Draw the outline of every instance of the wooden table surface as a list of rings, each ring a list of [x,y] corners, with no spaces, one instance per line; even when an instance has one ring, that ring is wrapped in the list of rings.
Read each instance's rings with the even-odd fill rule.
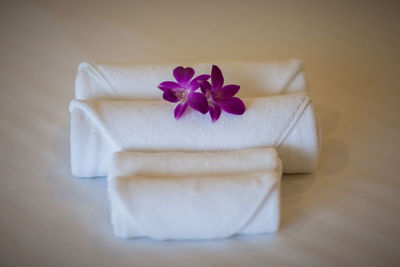
[[[1,1],[0,6],[0,231],[0,266],[290,266],[400,266],[400,1],[394,1],[106,1],[40,1]],[[125,241],[112,236],[105,179],[75,179],[69,172],[69,115],[67,107],[73,96],[74,79],[79,61],[129,63],[157,63],[173,61],[280,60],[297,58],[303,61],[316,110],[322,122],[323,138],[322,152],[317,170],[313,174],[284,176],[282,188],[282,228],[276,235],[240,236],[221,241],[185,242],[160,242],[144,239]]]

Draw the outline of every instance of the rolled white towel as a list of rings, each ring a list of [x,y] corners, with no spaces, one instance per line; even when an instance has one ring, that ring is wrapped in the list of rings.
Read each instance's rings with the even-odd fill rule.
[[[148,65],[131,65],[127,66],[119,65],[99,65],[83,62],[79,66],[75,84],[75,95],[76,99],[84,100],[95,99],[146,99],[148,100],[161,98],[162,93],[157,87],[159,83],[169,80],[174,80],[172,73],[173,69],[180,64]],[[242,89],[239,93],[239,96],[251,97],[284,94],[296,92],[306,91],[306,81],[301,62],[297,60],[291,60],[283,62],[229,62],[217,64],[222,69],[226,81],[240,85]],[[203,63],[191,65],[198,74],[210,74],[212,64],[208,63]]]
[[[109,162],[113,152],[125,150],[144,151],[221,151],[260,147],[276,147],[282,161],[284,173],[298,173],[311,172],[315,167],[318,154],[318,139],[313,109],[309,97],[302,95],[283,95],[271,97],[244,99],[247,109],[243,115],[239,116],[223,113],[217,123],[212,123],[209,116],[190,111],[178,121],[173,118],[173,105],[159,101],[85,101],[73,100],[70,105],[71,119],[71,166],[73,175],[81,177],[107,176]]]
[[[248,150],[233,152],[193,153],[161,153],[134,153],[124,152],[114,154],[108,179],[108,191],[111,204],[111,218],[115,235],[122,238],[129,238],[145,236],[155,239],[200,239],[223,238],[239,233],[246,234],[269,233],[274,232],[279,228],[280,210],[280,183],[281,171],[278,158],[272,149],[263,150]],[[257,158],[257,165],[253,161],[254,156],[262,156],[266,156],[266,165],[262,165],[263,161]],[[216,168],[218,164],[214,162],[215,159],[222,163],[220,168]],[[247,173],[231,174],[226,173],[239,171]],[[153,157],[152,165],[142,163],[151,161]],[[169,156],[177,156],[176,160]],[[207,163],[200,163],[203,159]],[[195,177],[191,175],[197,173]]]

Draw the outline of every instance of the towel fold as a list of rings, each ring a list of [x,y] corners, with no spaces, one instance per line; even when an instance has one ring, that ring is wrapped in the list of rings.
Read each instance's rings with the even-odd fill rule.
[[[76,99],[84,100],[95,99],[160,99],[161,94],[157,86],[161,81],[173,80],[172,71],[178,64],[153,65],[132,65],[128,66],[114,65],[99,65],[82,62],[79,67],[75,83],[75,95]],[[229,62],[217,64],[223,71],[225,80],[240,85],[242,89],[239,93],[239,96],[251,97],[284,94],[303,91],[306,91],[306,81],[301,62],[297,60],[289,60],[289,61],[277,63],[273,62]],[[197,74],[205,74],[210,73],[212,64],[204,63],[191,65],[195,69]]]
[[[273,149],[251,149],[233,152],[191,153],[137,153],[123,152],[115,153],[110,168],[108,180],[108,191],[111,204],[111,217],[115,235],[122,238],[129,238],[145,236],[155,239],[200,239],[223,238],[239,233],[246,234],[269,233],[274,232],[279,228],[280,208],[280,185],[281,169],[276,153]],[[221,163],[219,169],[216,160]]]
[[[257,172],[269,170],[277,171],[281,171],[281,163],[274,148],[253,148],[247,149],[230,151],[208,152],[133,152],[128,151],[116,152],[112,157],[109,173],[115,176],[123,176],[127,174],[139,176],[148,175],[161,175],[165,176],[180,175],[234,174],[238,174],[250,172]]]
[[[73,175],[83,177],[105,176],[108,172],[108,166],[113,152],[125,150],[142,151],[223,151],[248,148],[263,147],[276,147],[283,164],[284,173],[299,173],[310,172],[315,168],[318,152],[318,139],[313,109],[308,96],[295,94],[270,97],[248,98],[244,100],[247,110],[243,115],[239,116],[223,113],[217,123],[212,123],[208,115],[204,115],[190,110],[178,121],[173,118],[173,105],[159,101],[85,101],[73,100],[70,105],[71,119],[71,166]]]

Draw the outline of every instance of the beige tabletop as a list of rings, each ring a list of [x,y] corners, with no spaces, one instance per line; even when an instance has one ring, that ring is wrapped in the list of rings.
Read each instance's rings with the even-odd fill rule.
[[[138,1],[1,1],[0,6],[0,214],[0,266],[301,266],[400,266],[400,1],[391,1],[144,1]],[[282,60],[296,58],[303,61],[314,104],[322,122],[323,144],[318,168],[313,174],[284,176],[282,187],[282,229],[274,235],[240,236],[221,241],[185,242],[161,242],[144,239],[124,241],[112,235],[105,179],[76,179],[69,172],[69,114],[67,108],[72,97],[77,65],[82,61],[129,63],[157,63],[174,61],[211,62],[226,60],[249,60],[253,61]]]

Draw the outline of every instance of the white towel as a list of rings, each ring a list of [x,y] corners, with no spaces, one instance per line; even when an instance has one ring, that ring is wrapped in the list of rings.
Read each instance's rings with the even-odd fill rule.
[[[105,176],[108,172],[108,167],[112,153],[116,151],[128,150],[143,151],[221,151],[259,147],[276,147],[283,164],[284,172],[289,173],[311,172],[315,168],[318,152],[318,139],[315,120],[312,106],[308,97],[304,95],[284,95],[280,96],[244,99],[247,109],[243,115],[239,116],[223,113],[217,123],[211,123],[209,116],[190,111],[177,121],[173,116],[174,105],[161,101],[85,101],[73,100],[70,105],[71,119],[71,166],[73,175],[83,177]]]
[[[230,151],[206,152],[133,152],[128,151],[116,152],[112,157],[109,173],[115,176],[119,176],[128,174],[137,176],[160,175],[168,176],[177,175],[196,175],[219,174],[237,174],[251,172],[257,172],[269,170],[281,171],[281,163],[274,148],[253,148],[251,149],[246,149]]]
[[[108,179],[108,191],[111,204],[111,217],[115,235],[122,238],[129,238],[145,236],[155,239],[198,239],[225,238],[237,233],[248,234],[269,233],[274,232],[279,228],[280,208],[280,183],[281,171],[279,162],[273,149],[258,149],[232,152],[198,153],[134,153],[124,152],[114,154]],[[218,169],[215,159],[222,163]],[[182,158],[185,163],[182,167]],[[258,161],[255,165],[253,160]],[[263,156],[261,160],[258,156]],[[196,172],[196,176],[191,175]],[[240,174],[231,174],[235,172]]]
[[[180,64],[150,65],[132,65],[128,66],[114,65],[97,65],[84,62],[79,66],[75,84],[75,95],[76,99],[84,100],[95,99],[161,99],[162,92],[157,87],[159,83],[169,80],[174,80],[172,73],[173,69]],[[292,60],[280,63],[270,62],[229,62],[217,64],[222,70],[227,83],[239,84],[241,88],[239,96],[251,97],[284,94],[303,91],[306,91],[306,81],[301,62],[297,60]],[[191,65],[198,74],[210,74],[212,64],[204,63]]]

